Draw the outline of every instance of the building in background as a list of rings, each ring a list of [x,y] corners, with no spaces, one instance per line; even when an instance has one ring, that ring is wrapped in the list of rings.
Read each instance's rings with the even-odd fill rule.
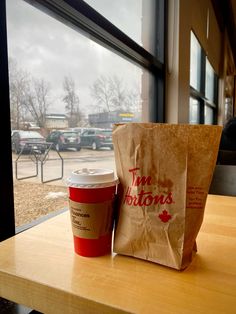
[[[67,118],[65,114],[47,114],[46,117],[45,128],[50,129],[61,129],[68,128],[68,122]]]
[[[140,121],[140,115],[142,114],[128,112],[118,111],[113,111],[111,112],[105,112],[93,114],[89,114],[88,117],[89,122],[90,126],[100,128],[112,128],[115,123],[119,123],[136,122]]]

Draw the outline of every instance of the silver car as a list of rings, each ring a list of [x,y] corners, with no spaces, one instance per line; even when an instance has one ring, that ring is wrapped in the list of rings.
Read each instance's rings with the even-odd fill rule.
[[[43,153],[45,151],[46,147],[44,143],[46,143],[45,138],[39,133],[35,131],[16,131],[12,136],[12,151],[13,151],[18,154],[21,152],[28,153],[32,151],[33,150],[37,150],[42,152]]]

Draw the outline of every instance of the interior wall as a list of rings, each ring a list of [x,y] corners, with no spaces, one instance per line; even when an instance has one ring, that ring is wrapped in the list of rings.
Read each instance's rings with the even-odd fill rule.
[[[236,69],[232,52],[229,41],[229,39],[226,32],[225,31],[224,42],[224,56],[223,69],[222,82],[220,100],[221,108],[220,106],[221,113],[220,118],[220,122],[221,124],[225,124],[230,117],[235,116],[236,116],[236,110],[235,105],[236,107],[235,98],[235,81]]]
[[[205,52],[212,66],[217,74],[222,78],[223,68],[223,36],[219,29],[212,5],[210,0],[170,0],[168,11],[168,43],[167,48],[168,54],[166,82],[166,122],[171,123],[188,123],[189,119],[190,73],[190,38],[191,30],[193,30]]]

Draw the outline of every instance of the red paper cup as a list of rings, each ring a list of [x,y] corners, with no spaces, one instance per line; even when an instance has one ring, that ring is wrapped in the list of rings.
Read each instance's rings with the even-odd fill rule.
[[[69,200],[71,220],[74,242],[74,249],[76,253],[82,256],[91,257],[99,256],[111,253],[112,233],[113,225],[114,201],[116,192],[117,178],[115,178],[113,170],[103,169],[82,169],[73,172],[71,176],[67,181],[69,188]]]

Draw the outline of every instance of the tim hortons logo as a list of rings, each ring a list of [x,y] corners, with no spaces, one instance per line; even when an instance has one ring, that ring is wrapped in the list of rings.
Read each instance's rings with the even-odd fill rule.
[[[159,194],[153,195],[153,193],[151,192],[146,191],[142,188],[140,192],[136,195],[132,195],[132,188],[137,186],[141,186],[143,187],[152,185],[152,180],[151,176],[139,176],[137,171],[141,168],[131,168],[133,169],[129,169],[129,171],[132,175],[132,181],[131,186],[128,187],[125,196],[124,200],[124,204],[128,205],[129,206],[149,206],[159,204],[163,205],[166,204],[170,204],[174,203],[173,198],[172,192],[168,192],[167,194]],[[164,222],[170,221],[171,217],[171,216],[166,209],[162,211],[162,213],[158,215],[158,218]]]

